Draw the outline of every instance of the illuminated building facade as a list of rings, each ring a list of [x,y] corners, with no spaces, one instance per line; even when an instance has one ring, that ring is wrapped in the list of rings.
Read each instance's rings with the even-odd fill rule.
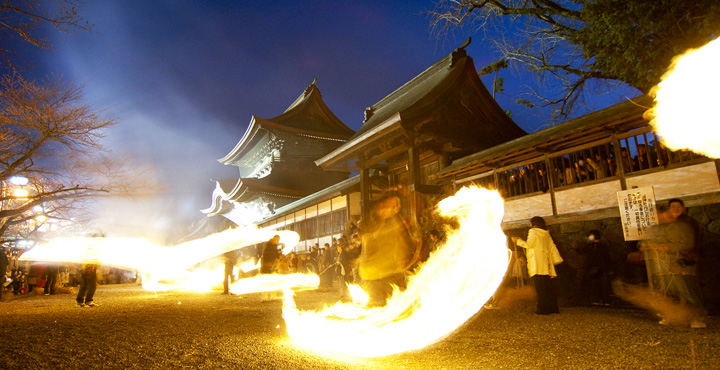
[[[244,135],[233,149],[224,157],[218,160],[222,164],[238,167],[240,177],[236,179],[218,180],[212,195],[212,205],[201,212],[210,216],[222,216],[239,225],[247,225],[273,215],[277,209],[348,178],[348,172],[338,171],[324,171],[316,166],[313,161],[327,154],[345,142],[354,132],[336,117],[323,102],[320,92],[314,81],[280,116],[268,119],[253,116]]]

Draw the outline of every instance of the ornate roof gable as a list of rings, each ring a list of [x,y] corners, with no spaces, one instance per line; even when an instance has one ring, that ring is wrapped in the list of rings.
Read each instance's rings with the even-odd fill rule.
[[[354,131],[348,127],[333,114],[325,104],[314,80],[305,90],[282,114],[270,119],[265,119],[254,116],[243,136],[230,153],[218,160],[220,163],[248,168],[253,167],[252,161],[257,158],[264,157],[268,148],[278,146],[273,144],[275,136],[272,132],[282,131],[293,134],[334,141],[344,141],[353,135]]]

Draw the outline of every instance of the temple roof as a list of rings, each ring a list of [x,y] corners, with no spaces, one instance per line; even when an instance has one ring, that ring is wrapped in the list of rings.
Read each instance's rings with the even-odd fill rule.
[[[324,102],[314,80],[296,100],[281,114],[273,118],[265,119],[253,115],[250,123],[243,136],[230,153],[217,161],[229,165],[237,165],[243,156],[256,149],[256,146],[267,144],[266,132],[271,131],[282,131],[315,138],[343,142],[353,135],[354,131],[348,127],[333,114]]]
[[[387,141],[395,137],[402,136],[437,147],[449,146],[469,153],[491,147],[524,135],[527,133],[514,123],[492,97],[480,79],[471,58],[467,54],[465,48],[469,41],[386,97],[366,110],[366,118],[363,125],[347,142],[331,153],[315,162],[327,169],[352,169],[352,162],[363,151],[367,157],[375,142]],[[396,152],[400,153],[404,148],[392,144]]]

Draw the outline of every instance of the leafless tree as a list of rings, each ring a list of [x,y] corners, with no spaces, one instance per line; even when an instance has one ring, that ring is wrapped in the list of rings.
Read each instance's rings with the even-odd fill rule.
[[[43,29],[49,26],[54,27],[62,32],[70,33],[76,30],[90,31],[92,26],[81,17],[79,12],[82,2],[81,0],[49,0],[45,1],[35,0],[2,0],[0,4],[0,35],[4,42],[0,48],[0,57],[3,63],[3,67],[14,72],[18,71],[17,59],[20,57],[15,49],[10,46],[15,39],[27,43],[41,49],[50,49],[53,45],[48,41],[47,34],[43,34]]]
[[[49,220],[69,220],[75,217],[74,210],[83,205],[85,200],[101,196],[120,196],[151,190],[145,183],[139,183],[141,177],[120,158],[115,158],[103,145],[105,130],[115,124],[115,120],[103,118],[100,113],[82,100],[82,85],[55,77],[42,82],[29,81],[16,74],[0,77],[0,187],[0,203],[0,240],[12,229],[14,236],[30,233]],[[27,185],[15,185],[12,181],[19,178],[27,179]]]

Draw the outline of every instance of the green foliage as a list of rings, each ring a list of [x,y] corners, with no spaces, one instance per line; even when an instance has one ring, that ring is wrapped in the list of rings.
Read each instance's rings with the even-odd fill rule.
[[[535,105],[533,102],[523,99],[517,99],[516,102],[517,104],[522,105],[526,107],[531,108],[535,107]]]
[[[585,5],[582,11],[583,26],[576,31],[570,34],[569,40],[573,43],[581,46],[585,57],[592,60],[589,69],[599,71],[607,77],[625,82],[645,92],[658,83],[673,57],[681,54],[691,48],[698,48],[709,42],[720,33],[720,2],[705,0],[692,1],[680,0],[584,0]]]
[[[504,79],[502,78],[495,78],[493,82],[493,92],[496,93],[504,93]]]
[[[494,62],[489,65],[482,67],[479,73],[478,74],[479,76],[483,76],[494,72],[496,73],[502,69],[507,68],[508,64],[507,60],[503,59]]]
[[[545,0],[522,1],[512,0],[437,0],[431,23],[436,34],[440,37],[460,28],[493,32],[502,35],[492,40],[507,62],[538,76],[544,86],[558,86],[553,89],[544,89],[542,93],[534,92],[534,102],[518,98],[518,103],[530,107],[555,107],[559,117],[568,115],[576,102],[582,98],[589,83],[601,80],[623,82],[646,93],[658,83],[675,56],[682,54],[690,48],[699,48],[720,35],[720,0]],[[489,65],[481,70],[480,75],[497,72],[500,66]]]

